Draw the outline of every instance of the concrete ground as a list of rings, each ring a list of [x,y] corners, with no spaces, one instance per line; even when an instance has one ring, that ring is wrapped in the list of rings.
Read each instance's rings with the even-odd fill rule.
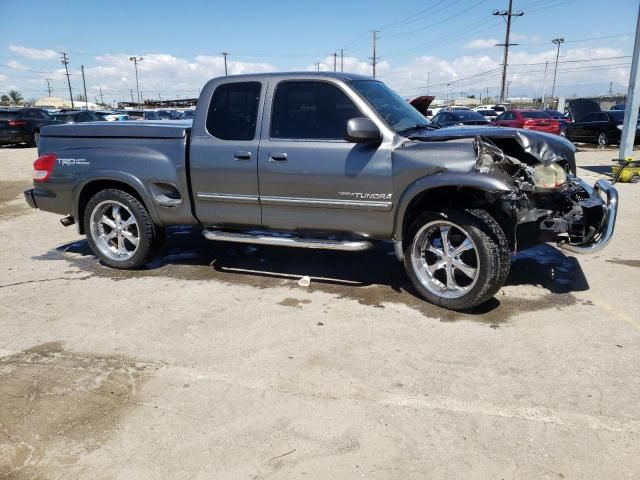
[[[62,228],[56,215],[28,209],[19,194],[28,185],[35,149],[1,148],[0,157],[0,479],[264,479],[268,478],[341,479],[640,479],[640,243],[640,185],[620,184],[621,206],[614,242],[595,256],[573,257],[549,245],[515,256],[509,280],[496,299],[473,314],[451,313],[422,302],[412,294],[402,269],[386,247],[359,255],[207,243],[196,231],[174,230],[161,257],[144,271],[122,272],[102,267],[73,228]],[[591,183],[604,176],[615,150],[579,152],[579,174]],[[302,275],[312,276],[310,287],[297,285]]]

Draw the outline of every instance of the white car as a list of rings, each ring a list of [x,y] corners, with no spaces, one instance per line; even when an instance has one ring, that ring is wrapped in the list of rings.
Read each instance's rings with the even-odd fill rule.
[[[492,121],[500,114],[498,112],[490,108],[484,107],[478,107],[473,109],[475,111],[483,115],[487,120]]]

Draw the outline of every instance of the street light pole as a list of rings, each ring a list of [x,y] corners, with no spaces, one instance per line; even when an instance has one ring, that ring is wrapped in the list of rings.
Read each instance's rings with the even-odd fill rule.
[[[228,76],[227,59],[227,55],[228,57],[229,53],[225,51],[226,52],[221,52],[221,56],[222,54],[224,58],[225,76]]]
[[[142,103],[140,93],[139,86],[138,73],[137,64],[143,60],[143,57],[138,57],[132,56],[134,57],[130,57],[130,60],[134,62],[135,71],[136,79],[136,86],[138,103],[139,105]]]
[[[554,96],[556,83],[556,79],[558,63],[559,56],[560,46],[565,41],[564,38],[556,38],[552,40],[552,44],[553,43],[557,45],[557,52],[555,65],[554,72],[553,84],[552,88],[551,97],[553,100]]]
[[[640,9],[638,13],[635,41],[626,104],[622,135],[620,143],[619,159],[622,160],[632,155],[636,131],[639,108],[640,108],[640,93],[638,89],[640,85],[640,71],[639,67],[640,47]]]

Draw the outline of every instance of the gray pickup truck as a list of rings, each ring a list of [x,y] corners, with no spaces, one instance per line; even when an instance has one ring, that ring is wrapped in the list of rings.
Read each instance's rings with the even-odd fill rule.
[[[351,251],[365,250],[378,241],[392,242],[416,290],[427,300],[450,309],[468,309],[489,299],[504,285],[510,266],[510,252],[549,241],[576,253],[600,251],[612,238],[617,208],[617,191],[603,180],[591,187],[575,176],[574,146],[564,138],[527,130],[486,127],[434,128],[428,120],[380,81],[354,74],[305,72],[232,76],[213,79],[202,90],[193,123],[126,122],[49,126],[42,129],[38,158],[34,164],[34,188],[24,192],[30,206],[63,215],[64,226],[76,223],[101,261],[110,267],[130,269],[144,266],[158,251],[166,226],[185,225],[199,226],[208,240]]]

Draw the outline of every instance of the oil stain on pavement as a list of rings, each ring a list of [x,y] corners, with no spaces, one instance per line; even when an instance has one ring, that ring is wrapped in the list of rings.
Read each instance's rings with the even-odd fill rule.
[[[121,357],[71,352],[64,349],[62,342],[53,342],[34,347],[22,352],[0,358],[0,478],[20,479],[43,478],[59,478],[61,474],[67,475],[81,456],[102,446],[117,429],[123,416],[135,406],[133,399],[144,380],[144,372],[153,366]]]
[[[571,292],[587,290],[589,286],[577,260],[548,245],[543,246],[514,255],[507,285],[532,285],[543,289],[541,295],[523,298],[498,293],[495,298],[469,311],[455,312],[427,303],[416,293],[406,276],[402,263],[398,262],[391,247],[382,243],[376,245],[372,250],[356,253],[212,242],[205,240],[198,229],[175,228],[169,230],[162,254],[144,269],[131,271],[111,269],[102,265],[91,251],[86,240],[63,245],[35,259],[42,260],[63,260],[92,275],[117,281],[143,277],[170,278],[186,281],[201,281],[214,280],[231,285],[241,284],[261,289],[287,287],[303,296],[305,292],[319,291],[333,295],[338,299],[352,299],[363,305],[383,309],[388,303],[401,303],[429,318],[434,318],[446,322],[468,320],[483,323],[495,327],[523,312],[563,309],[579,302]],[[306,299],[290,296],[279,302],[283,306],[302,309]],[[297,282],[302,276],[308,276],[312,279],[310,287],[300,287]]]

